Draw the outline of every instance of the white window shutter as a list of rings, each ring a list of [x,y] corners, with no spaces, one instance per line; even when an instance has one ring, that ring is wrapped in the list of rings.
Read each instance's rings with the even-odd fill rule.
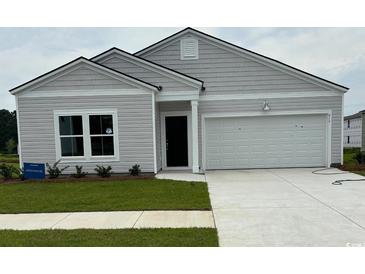
[[[198,59],[198,50],[199,52],[198,45],[198,40],[193,38],[186,38],[181,40],[181,59],[183,60],[187,60]]]

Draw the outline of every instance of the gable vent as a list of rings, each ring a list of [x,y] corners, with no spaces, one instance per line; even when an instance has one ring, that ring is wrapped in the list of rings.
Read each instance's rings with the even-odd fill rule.
[[[198,59],[198,40],[193,38],[186,38],[181,40],[181,60],[189,60]]]

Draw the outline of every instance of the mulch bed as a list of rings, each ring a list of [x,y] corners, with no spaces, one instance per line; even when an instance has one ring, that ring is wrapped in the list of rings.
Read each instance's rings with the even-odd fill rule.
[[[338,167],[340,170],[349,171],[365,171],[365,164],[356,164],[348,165],[344,164],[346,165],[341,165]]]
[[[0,184],[9,184],[18,183],[37,182],[54,183],[73,182],[81,182],[102,181],[115,181],[136,180],[143,180],[154,179],[154,174],[142,174],[138,176],[125,175],[121,175],[115,174],[116,175],[112,175],[109,177],[100,177],[96,175],[88,175],[82,178],[77,178],[70,176],[65,175],[61,176],[60,177],[55,179],[51,179],[47,178],[42,180],[23,180],[18,179],[0,180]]]

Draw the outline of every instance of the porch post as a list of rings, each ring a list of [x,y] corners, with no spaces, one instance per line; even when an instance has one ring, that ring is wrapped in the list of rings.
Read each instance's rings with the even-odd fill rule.
[[[193,173],[198,173],[199,171],[199,149],[198,130],[198,101],[194,100],[191,101],[192,125],[192,169]]]

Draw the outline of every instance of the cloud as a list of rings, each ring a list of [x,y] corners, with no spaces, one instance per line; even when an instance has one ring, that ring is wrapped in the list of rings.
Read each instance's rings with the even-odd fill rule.
[[[365,84],[363,79],[365,71],[365,28],[198,28],[199,30],[291,65],[338,83],[348,86],[352,90],[345,96],[345,113],[349,114],[365,108]],[[8,94],[8,90],[37,76],[80,56],[91,57],[114,46],[119,47],[130,52],[135,52],[168,36],[182,29],[180,28],[1,28],[0,33],[0,96],[0,108],[14,109],[14,98]]]

